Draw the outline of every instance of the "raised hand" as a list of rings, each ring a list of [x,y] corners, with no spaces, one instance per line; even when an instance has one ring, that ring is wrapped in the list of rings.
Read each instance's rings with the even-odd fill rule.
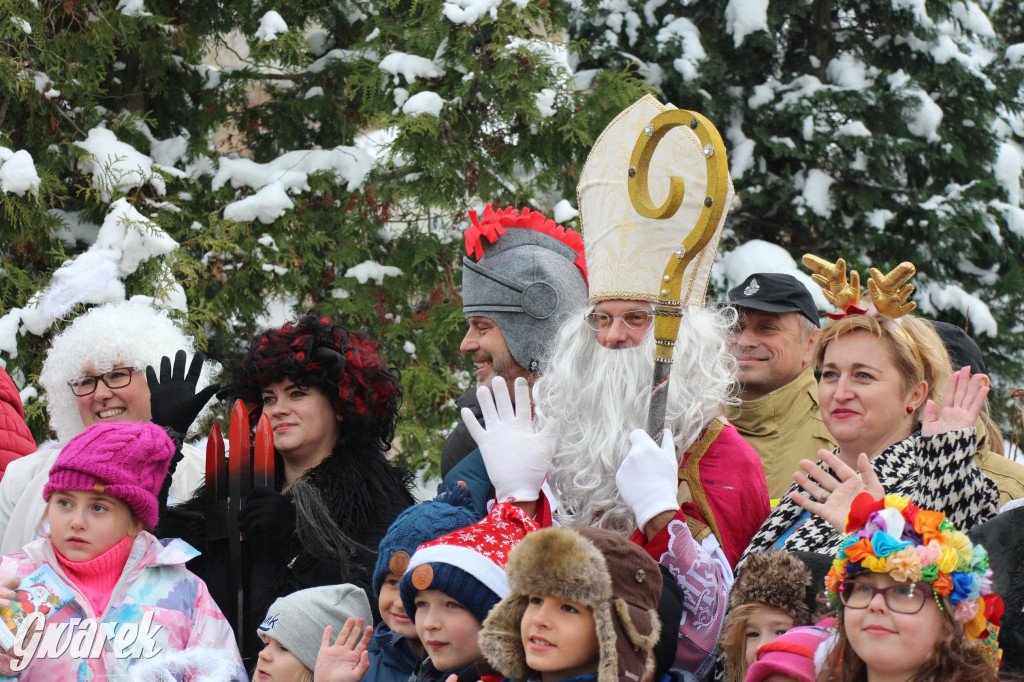
[[[366,627],[364,632],[365,619],[348,618],[340,631],[334,645],[330,642],[332,631],[331,625],[325,628],[314,668],[314,679],[318,682],[358,682],[369,669],[369,659],[367,649],[373,633],[373,627]]]
[[[917,307],[916,303],[907,301],[916,288],[911,284],[906,284],[916,272],[915,266],[908,262],[902,262],[886,275],[875,268],[870,268],[870,277],[868,283],[869,295],[877,311],[893,318],[898,318],[911,312]]]
[[[196,352],[186,374],[185,368],[187,356],[184,350],[178,350],[175,356],[173,372],[170,359],[166,356],[162,357],[159,380],[153,366],[147,366],[146,371],[147,382],[149,386],[152,418],[153,423],[166,428],[171,428],[184,436],[195,419],[210,399],[220,389],[220,384],[214,384],[197,393],[196,389],[205,357],[202,352]]]
[[[981,412],[990,389],[988,376],[983,374],[971,375],[970,367],[967,366],[952,374],[947,385],[941,409],[930,399],[926,405],[923,417],[921,432],[926,437],[974,426],[977,419]]]
[[[793,492],[791,496],[794,502],[807,511],[824,519],[840,534],[845,533],[847,517],[854,498],[862,492],[869,492],[876,500],[884,497],[885,491],[866,454],[861,453],[858,458],[856,472],[829,450],[819,449],[818,454],[822,461],[834,471],[838,478],[829,474],[812,461],[805,459],[800,462],[801,471],[795,472],[792,478],[805,492]]]
[[[850,305],[859,305],[861,295],[859,274],[855,269],[849,273],[849,282],[847,282],[847,273],[845,260],[841,258],[834,264],[812,254],[805,254],[802,258],[803,264],[813,272],[812,280],[821,287],[827,300],[838,308],[845,310]]]
[[[556,424],[552,420],[540,433],[534,430],[528,384],[524,378],[516,378],[514,386],[516,399],[514,409],[504,378],[498,376],[492,381],[493,393],[485,385],[478,388],[477,395],[486,425],[482,427],[470,409],[462,408],[463,420],[480,449],[490,479],[499,502],[510,501],[527,502],[539,499],[539,492],[555,450],[556,440]]]

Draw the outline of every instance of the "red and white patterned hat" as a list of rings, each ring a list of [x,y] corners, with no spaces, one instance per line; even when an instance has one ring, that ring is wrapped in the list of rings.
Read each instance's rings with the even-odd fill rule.
[[[400,584],[400,593],[407,613],[414,618],[414,597],[418,591],[432,589],[442,591],[457,599],[482,621],[492,605],[509,592],[505,569],[511,551],[528,533],[540,529],[535,521],[520,508],[510,503],[496,504],[486,517],[475,524],[447,534],[419,546],[410,560]],[[496,598],[481,595],[477,587],[484,588]]]

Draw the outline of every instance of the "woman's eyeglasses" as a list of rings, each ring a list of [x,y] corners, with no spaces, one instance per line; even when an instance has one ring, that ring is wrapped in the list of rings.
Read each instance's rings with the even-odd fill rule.
[[[108,388],[113,389],[121,388],[130,385],[133,372],[137,370],[129,367],[119,367],[100,375],[86,375],[77,380],[68,381],[68,384],[74,394],[79,397],[86,396],[94,393],[98,386],[98,382],[102,381]]]
[[[602,331],[608,328],[615,319],[621,319],[627,328],[634,330],[641,330],[646,328],[650,324],[653,317],[653,312],[646,309],[638,309],[624,312],[621,316],[613,316],[600,312],[590,312],[585,315],[585,319],[588,325],[595,331]]]
[[[843,581],[840,592],[840,599],[846,608],[859,609],[866,609],[876,594],[882,594],[887,607],[894,612],[904,614],[916,614],[922,609],[928,598],[934,594],[931,587],[923,584],[915,583],[898,584],[883,588],[879,588],[864,582],[860,582],[855,581]]]

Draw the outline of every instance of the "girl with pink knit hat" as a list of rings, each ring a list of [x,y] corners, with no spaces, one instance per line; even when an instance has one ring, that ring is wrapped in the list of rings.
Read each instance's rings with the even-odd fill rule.
[[[16,642],[8,651],[0,651],[0,674],[14,675],[23,682],[38,681],[130,678],[134,680],[246,680],[231,629],[202,581],[183,566],[198,553],[181,540],[160,541],[144,530],[156,526],[159,514],[158,497],[176,447],[163,429],[151,423],[123,422],[93,425],[68,442],[53,465],[43,492],[49,533],[25,546],[22,552],[0,558],[0,573],[21,576],[23,585],[38,588],[41,580],[55,597],[48,601],[42,628],[29,628],[27,619],[14,633]],[[33,605],[17,601],[9,590],[0,589],[0,606],[6,599],[14,602],[9,609],[0,610],[0,616],[29,614]]]

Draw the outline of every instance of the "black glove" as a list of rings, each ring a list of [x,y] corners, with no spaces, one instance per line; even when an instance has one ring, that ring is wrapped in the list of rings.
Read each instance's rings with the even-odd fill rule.
[[[296,511],[295,506],[289,497],[266,486],[256,486],[250,492],[239,515],[239,526],[243,537],[249,541],[259,540],[260,543],[281,552],[288,552],[291,544],[290,540],[296,528]]]
[[[213,395],[220,388],[220,384],[212,384],[196,394],[196,388],[205,358],[203,352],[196,352],[189,367],[187,376],[185,370],[186,352],[180,349],[176,354],[172,373],[170,359],[166,356],[162,357],[159,382],[152,366],[146,367],[146,374],[151,396],[151,405],[152,421],[158,425],[178,432],[184,436],[195,419]]]

